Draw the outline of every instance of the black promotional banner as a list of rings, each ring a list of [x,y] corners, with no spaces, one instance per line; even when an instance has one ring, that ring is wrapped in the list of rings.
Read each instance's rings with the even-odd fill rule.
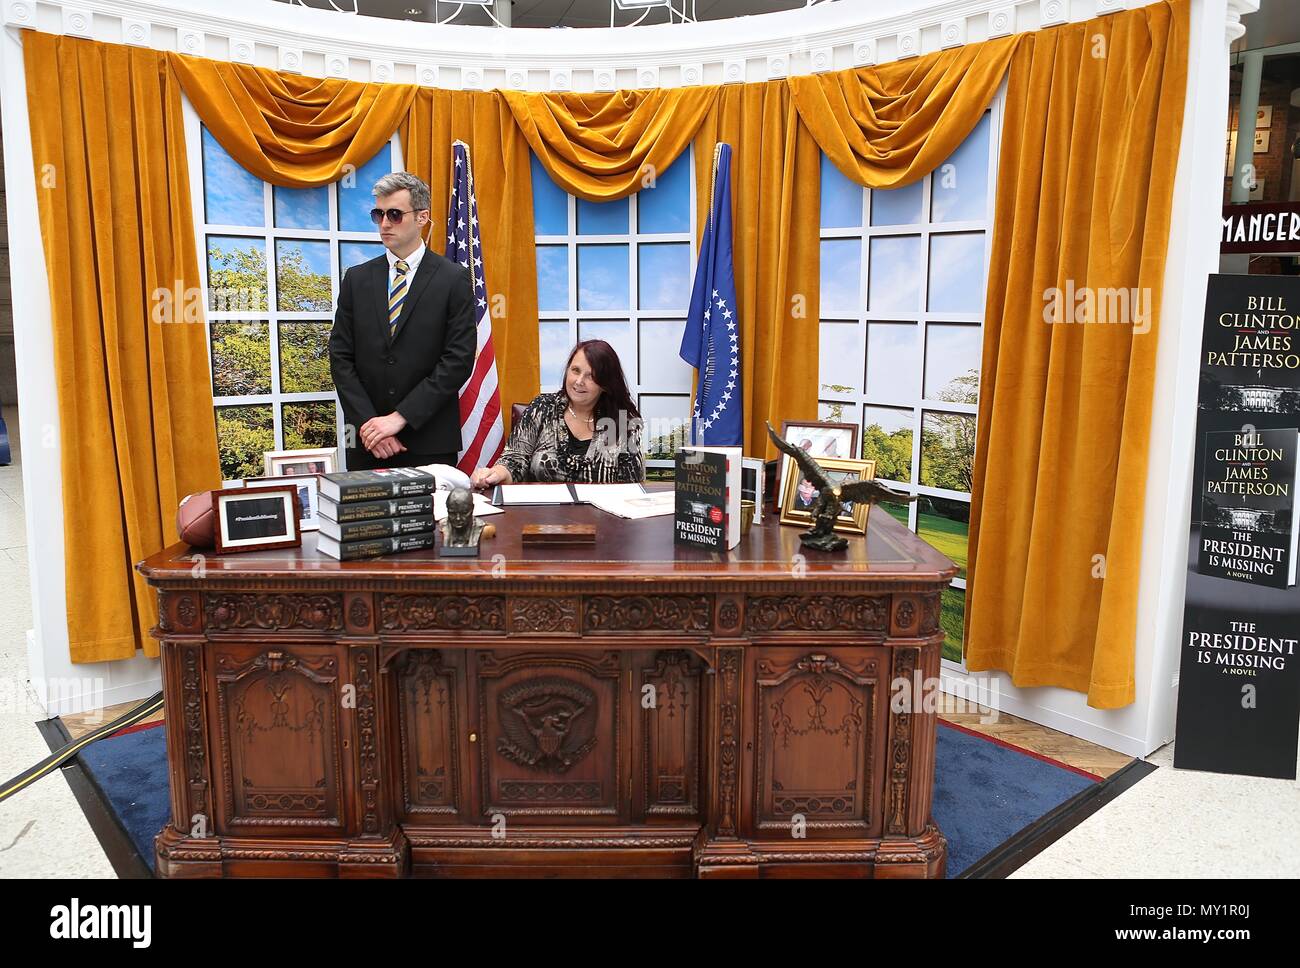
[[[1174,757],[1174,767],[1290,779],[1296,776],[1298,729],[1300,725],[1300,589],[1297,585],[1297,541],[1300,531],[1295,499],[1300,488],[1300,278],[1276,276],[1212,275],[1209,280],[1201,356],[1190,535]]]

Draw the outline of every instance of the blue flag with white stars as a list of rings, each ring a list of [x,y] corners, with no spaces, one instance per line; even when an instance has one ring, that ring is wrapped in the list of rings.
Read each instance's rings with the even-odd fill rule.
[[[731,147],[720,143],[715,151],[710,210],[700,250],[688,316],[679,355],[698,371],[698,386],[692,415],[691,442],[696,445],[743,446],[740,327],[736,309],[736,291],[733,261],[730,174]]]

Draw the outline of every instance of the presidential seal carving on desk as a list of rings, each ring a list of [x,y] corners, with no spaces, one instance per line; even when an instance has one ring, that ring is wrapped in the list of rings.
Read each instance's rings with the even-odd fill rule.
[[[549,772],[564,773],[595,747],[594,722],[595,693],[570,679],[548,677],[518,684],[503,692],[498,700],[501,727],[505,735],[498,739],[498,752],[510,760],[528,767]]]

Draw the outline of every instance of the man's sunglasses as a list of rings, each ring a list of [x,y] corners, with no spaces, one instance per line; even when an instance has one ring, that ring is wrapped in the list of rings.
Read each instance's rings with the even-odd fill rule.
[[[385,215],[391,223],[395,225],[401,224],[406,214],[413,214],[415,210],[408,211],[404,211],[396,209],[387,209],[375,208],[370,211],[370,216],[375,225],[381,225]]]

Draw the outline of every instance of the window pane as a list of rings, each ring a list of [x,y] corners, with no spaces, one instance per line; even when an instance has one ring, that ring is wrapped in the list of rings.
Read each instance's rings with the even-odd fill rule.
[[[823,400],[819,402],[817,419],[821,421],[841,423],[858,423],[858,404],[841,401],[831,401]]]
[[[911,224],[917,224],[921,221],[924,180],[909,185],[894,189],[871,191],[871,225],[876,226]]]
[[[576,202],[577,234],[627,234],[629,230],[629,202],[627,198],[604,202],[593,202],[578,198]]]
[[[922,284],[921,245],[920,236],[899,236],[895,237],[876,237],[871,240],[870,252],[868,308],[874,312],[914,312],[920,309]]]
[[[340,242],[339,247],[339,263],[340,279],[347,269],[382,255],[385,249],[382,243],[350,242]]]
[[[862,354],[860,328],[856,322],[833,322],[823,321],[820,325],[819,364],[819,396],[843,396],[858,394],[861,374]]]
[[[540,392],[547,393],[554,392],[560,389],[563,372],[569,353],[574,344],[570,337],[570,330],[568,321],[550,321],[544,320],[539,322]]]
[[[844,314],[856,317],[860,311],[861,239],[821,240],[820,299],[821,312],[822,316]]]
[[[205,218],[209,224],[263,227],[265,223],[263,182],[240,166],[204,127],[202,131],[202,145]]]
[[[285,449],[301,449],[337,446],[337,432],[335,416],[335,405],[333,401],[289,403],[282,405],[282,434]]]
[[[685,311],[689,308],[690,292],[690,243],[656,243],[638,245],[638,273],[639,305],[640,309],[668,309]]]
[[[324,186],[313,188],[293,189],[277,186],[273,187],[274,217],[276,227],[329,230],[328,194],[328,187]]]
[[[967,561],[970,508],[969,503],[924,496],[918,499],[917,534],[959,566],[958,578],[966,579]]]
[[[649,459],[671,459],[677,447],[682,446],[689,438],[689,424],[691,405],[689,395],[646,394],[642,393],[638,402],[643,421],[642,441],[644,458]]]
[[[375,197],[372,191],[375,182],[384,175],[392,171],[391,158],[391,145],[386,143],[372,159],[360,167],[351,178],[345,178],[338,183],[338,226],[341,231],[374,233],[375,227],[369,216],[370,210],[375,207]]]
[[[862,225],[864,187],[846,177],[824,152],[821,156],[821,208],[820,223],[823,228],[842,227],[858,227]]]
[[[678,391],[689,393],[692,389],[693,369],[678,355],[685,326],[685,320],[640,320],[638,372],[640,384],[658,391]]]
[[[535,154],[530,153],[531,163],[534,212],[535,235],[564,235],[568,234],[567,195],[561,188],[554,183]]]
[[[946,162],[932,174],[931,222],[987,219],[990,115],[986,113],[973,131]]]
[[[538,301],[539,309],[545,311],[564,311],[569,309],[568,250],[566,246],[539,246],[537,251]]]
[[[942,657],[959,663],[962,659],[964,624],[965,590],[950,586],[942,591],[940,623],[946,636],[942,650]]]
[[[590,339],[600,339],[609,343],[618,355],[626,383],[630,386],[637,383],[636,372],[636,345],[630,321],[579,321],[578,332],[579,341]]]
[[[639,231],[643,233],[687,233],[691,231],[690,216],[690,182],[691,168],[688,149],[661,174],[657,176],[654,187],[642,189],[637,196],[637,218]]]
[[[978,378],[982,348],[981,326],[975,325],[945,325],[932,323],[927,325],[927,340],[924,387],[926,398],[974,404],[978,402]]]
[[[324,322],[281,322],[278,327],[281,380],[281,392],[288,393],[313,392],[333,392],[334,386],[331,377],[328,344],[332,324]]]
[[[262,476],[264,468],[263,455],[265,451],[275,449],[273,417],[271,406],[267,405],[216,407],[215,414],[220,464],[223,481]]]
[[[210,323],[213,396],[234,396],[272,393],[271,378],[269,328],[266,322],[214,322]]]
[[[578,308],[585,310],[625,310],[630,308],[629,249],[628,245],[580,245],[578,249]]]
[[[914,411],[871,407],[863,407],[862,458],[876,460],[876,478],[906,483],[912,480],[911,470],[914,417]]]
[[[984,233],[963,233],[955,234],[932,235],[929,274],[929,307],[930,311],[980,313],[983,308],[984,284]]]
[[[872,402],[912,404],[917,393],[919,361],[917,326],[913,324],[879,323],[868,323],[866,358],[866,394]]]
[[[329,243],[323,241],[313,242],[298,240],[276,240],[277,308],[284,312],[309,312],[330,310],[332,301],[332,278]]]
[[[923,485],[966,492],[971,491],[976,421],[973,415],[927,412],[923,415],[920,469],[920,481]]]
[[[207,240],[208,250],[208,283],[209,309],[218,312],[264,312],[268,309],[265,240],[227,236],[209,236]]]

